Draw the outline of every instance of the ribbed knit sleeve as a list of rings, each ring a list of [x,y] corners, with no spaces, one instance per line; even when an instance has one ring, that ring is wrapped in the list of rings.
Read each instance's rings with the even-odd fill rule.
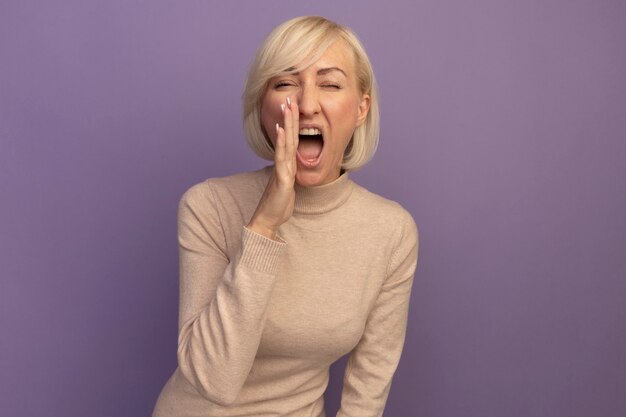
[[[400,359],[405,337],[410,296],[417,259],[418,243],[418,235],[416,225],[409,214],[405,213],[402,231],[389,262],[387,277],[368,317],[362,338],[350,354],[346,368],[340,409],[336,417],[369,417],[382,416],[391,385],[392,379]]]
[[[235,256],[229,259],[226,243],[224,228],[220,221],[219,211],[208,183],[193,186],[181,199],[178,216],[178,234],[180,261],[180,298],[178,356],[179,367],[185,377],[203,397],[218,405],[228,405],[235,400],[249,373],[256,355],[264,325],[268,304],[275,282],[275,275],[285,243],[268,239],[241,226],[241,245]]]

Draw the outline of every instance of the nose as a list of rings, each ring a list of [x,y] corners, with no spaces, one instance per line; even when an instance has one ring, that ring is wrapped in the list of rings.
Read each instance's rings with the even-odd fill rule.
[[[307,84],[302,86],[299,92],[298,99],[298,103],[299,111],[301,116],[308,117],[312,116],[316,114],[320,111],[319,98],[315,86]]]

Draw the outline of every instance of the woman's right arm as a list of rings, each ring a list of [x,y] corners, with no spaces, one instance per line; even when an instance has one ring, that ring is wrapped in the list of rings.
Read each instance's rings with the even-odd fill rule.
[[[183,196],[179,208],[180,294],[178,355],[179,367],[186,378],[204,397],[217,404],[226,405],[234,401],[250,371],[260,340],[268,302],[274,285],[276,268],[285,244],[262,236],[242,227],[241,248],[230,261],[224,252],[225,245],[223,233],[214,207],[206,208],[214,202],[198,195],[200,191],[210,196],[210,186],[205,183],[196,187],[207,187],[203,190],[192,188]],[[204,207],[199,211],[202,199]]]
[[[209,183],[204,183],[191,188],[181,199],[178,217],[178,235],[180,255],[180,296],[178,361],[181,372],[200,394],[216,404],[227,405],[234,402],[250,371],[260,342],[267,311],[267,306],[274,286],[277,267],[285,245],[276,232],[279,226],[289,218],[293,209],[295,166],[295,150],[297,146],[297,106],[292,104],[293,109],[285,108],[285,128],[277,128],[275,169],[250,223],[242,229],[240,250],[229,260],[225,252],[226,241]]]

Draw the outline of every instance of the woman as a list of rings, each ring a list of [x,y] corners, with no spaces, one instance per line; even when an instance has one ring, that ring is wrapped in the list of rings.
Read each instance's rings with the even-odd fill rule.
[[[260,48],[251,67],[244,94],[244,122],[249,143],[258,155],[275,163],[259,171],[210,180],[195,185],[184,194],[179,207],[180,297],[178,367],[160,394],[153,416],[324,416],[323,395],[328,382],[330,365],[349,351],[339,416],[381,416],[404,342],[410,292],[417,258],[417,231],[411,216],[397,204],[367,191],[348,179],[348,172],[365,164],[375,152],[378,135],[378,105],[370,60],[351,30],[320,17],[301,17],[285,22],[274,30]]]

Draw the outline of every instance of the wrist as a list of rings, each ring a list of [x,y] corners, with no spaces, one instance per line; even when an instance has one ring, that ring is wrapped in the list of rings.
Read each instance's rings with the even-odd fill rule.
[[[277,231],[270,227],[268,227],[259,222],[252,219],[245,227],[254,232],[272,240],[277,240]]]

